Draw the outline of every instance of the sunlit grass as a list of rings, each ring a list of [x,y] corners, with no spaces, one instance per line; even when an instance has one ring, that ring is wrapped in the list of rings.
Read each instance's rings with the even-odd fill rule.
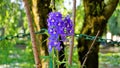
[[[99,53],[99,58],[100,68],[114,68],[112,67],[116,68],[120,68],[120,60],[119,62],[120,58],[120,53],[108,53],[102,54],[104,53]]]
[[[10,44],[12,42],[9,42],[5,43],[5,45],[0,45],[1,46],[0,49],[0,68],[6,68],[4,67],[11,68],[15,68],[13,67],[22,68],[35,68],[34,59],[31,45],[28,43],[26,43],[26,48],[24,49],[19,48],[15,47],[15,44],[14,43]],[[120,60],[119,62],[120,58],[120,53],[99,53],[99,68],[120,68]],[[74,49],[73,58],[72,57],[73,62],[73,66],[70,67],[72,68],[80,68],[80,62],[78,61],[78,57],[77,48],[75,45]],[[66,52],[65,50],[66,59],[65,63],[69,62],[68,61],[68,54],[69,54],[68,52],[69,46],[66,46]],[[45,56],[47,57],[40,57],[48,60],[50,60],[49,56]]]

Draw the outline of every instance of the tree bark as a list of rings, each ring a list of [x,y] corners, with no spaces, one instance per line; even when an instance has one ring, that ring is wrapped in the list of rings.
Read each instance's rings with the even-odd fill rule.
[[[110,0],[109,3],[106,4],[105,2],[104,4],[104,0],[83,0],[85,15],[84,20],[83,27],[80,33],[81,34],[85,34],[89,35],[94,36],[97,34],[98,30],[100,30],[99,36],[103,36],[102,35],[106,27],[107,23],[107,21],[112,14],[116,7],[119,0]],[[89,55],[87,60],[85,64],[85,68],[98,68],[98,57],[99,47],[99,43],[95,43],[93,47],[92,51]],[[84,60],[85,55],[88,51],[92,42],[92,41],[85,40],[85,38],[79,38],[78,41],[78,50],[79,60],[81,63],[82,64]]]
[[[33,52],[36,66],[36,68],[41,68],[41,65],[38,52],[36,45],[37,47],[36,42],[36,37],[34,33],[35,33],[34,30],[34,28],[32,22],[32,17],[30,12],[30,8],[27,0],[23,0],[26,12],[28,20],[28,27],[29,25],[31,39]]]
[[[50,0],[32,0],[32,10],[34,18],[35,25],[36,27],[36,31],[38,31],[43,28],[46,28],[47,30],[47,18],[48,14],[51,10],[49,7],[50,3]],[[47,39],[47,35],[37,35],[37,40],[39,41],[37,41],[39,45],[38,48],[39,46],[39,51],[41,56],[48,56],[48,52],[47,43],[45,40]],[[42,68],[48,68],[48,61],[45,61],[45,59],[43,57],[41,61],[42,65]],[[44,41],[46,42],[43,42]]]

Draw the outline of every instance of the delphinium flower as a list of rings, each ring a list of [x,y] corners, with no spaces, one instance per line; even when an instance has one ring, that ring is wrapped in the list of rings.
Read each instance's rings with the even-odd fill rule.
[[[51,51],[53,47],[59,51],[60,51],[62,47],[59,45],[61,44],[60,41],[64,41],[63,42],[65,41],[67,36],[69,36],[73,35],[74,30],[73,32],[73,26],[72,22],[70,18],[70,16],[66,16],[63,20],[62,14],[59,12],[51,12],[50,11],[49,16],[47,20],[48,24],[47,23],[48,27],[48,32],[50,36],[49,39],[49,45],[48,43],[49,47],[48,45],[49,51]]]

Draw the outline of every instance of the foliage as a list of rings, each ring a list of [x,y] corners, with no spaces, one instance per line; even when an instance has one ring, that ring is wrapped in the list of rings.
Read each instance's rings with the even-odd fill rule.
[[[32,67],[33,66],[34,68],[34,60],[32,51],[30,43],[30,40],[23,40],[27,42],[23,44],[20,43],[24,41],[19,41],[21,40],[18,41],[17,39],[18,44],[14,43],[11,43],[11,41],[16,41],[16,39],[13,40],[9,40],[1,41],[0,43],[1,43],[0,45],[0,52],[1,52],[0,56],[1,60],[0,59],[1,63],[0,61],[0,66],[5,64],[6,65],[10,65],[8,66],[12,68],[13,67]],[[5,41],[7,43],[4,44],[4,43]],[[2,45],[1,44],[3,44],[5,45]]]
[[[80,33],[81,30],[83,25],[84,19],[84,8],[82,2],[78,7],[76,13],[76,20],[75,29],[75,33],[78,33],[76,34]]]
[[[120,53],[104,53],[106,54],[99,53],[99,61],[101,65],[100,64],[100,68],[107,68],[104,66],[102,67],[102,65],[105,65],[105,64],[110,66],[110,68],[117,67],[115,68],[119,68],[120,66],[120,61],[117,60],[120,60],[119,56],[120,58]]]
[[[15,38],[12,40],[6,40],[0,41],[0,59],[1,57],[0,62],[1,60],[0,65],[0,66],[3,65],[9,65],[11,68],[16,67],[30,67],[34,66],[34,60],[32,52],[32,48],[30,42],[29,37],[25,38]],[[25,12],[23,8],[22,0],[14,0],[16,1],[10,0],[0,0],[0,37],[10,35],[15,35],[19,33],[24,33],[29,32],[26,30],[28,30],[26,17],[25,16]],[[21,49],[21,47],[23,48],[22,46],[26,47],[24,48],[26,49]]]
[[[23,5],[21,1],[21,0],[13,2],[10,1],[12,0],[2,0],[0,4],[0,10],[1,8],[0,13],[0,25],[1,23],[0,28],[4,28],[5,30],[4,34],[5,33],[4,35],[8,35],[12,34],[12,35],[20,32],[20,31],[24,32],[27,28],[26,25],[25,21],[26,23],[25,19],[26,21],[25,13],[22,6]]]
[[[120,4],[118,4],[118,6],[111,17],[108,22],[108,30],[114,35],[120,35],[120,29],[119,31],[120,27]]]

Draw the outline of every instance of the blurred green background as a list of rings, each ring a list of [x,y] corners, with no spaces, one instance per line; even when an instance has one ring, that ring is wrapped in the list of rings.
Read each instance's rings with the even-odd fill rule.
[[[33,68],[35,67],[34,62],[34,58],[33,56],[31,43],[30,38],[28,35],[27,37],[21,38],[16,38],[9,40],[1,40],[0,43],[0,68]],[[19,34],[20,33],[29,33],[27,21],[25,11],[24,9],[22,0],[0,0],[0,38],[2,37]],[[120,48],[119,46],[101,46],[100,52],[99,55],[99,67],[102,68],[120,68]],[[111,18],[110,18],[107,26],[106,27],[107,29],[103,36],[104,39],[105,37],[107,32],[111,32],[112,35],[115,35],[120,36],[120,4],[119,4]],[[77,5],[76,18],[76,24],[75,31],[77,34],[81,30],[83,21],[84,21],[84,8],[82,3],[82,0],[80,0]],[[62,0],[60,1],[56,0],[56,9],[62,13],[63,15],[70,14],[72,13],[72,9],[70,7],[66,7],[71,5],[71,0]],[[77,68],[81,65],[78,65],[78,57],[77,52],[77,48],[75,45],[73,60],[74,64],[73,64],[75,68]],[[65,5],[66,3],[67,5],[67,6]],[[115,49],[116,48],[118,49]]]

